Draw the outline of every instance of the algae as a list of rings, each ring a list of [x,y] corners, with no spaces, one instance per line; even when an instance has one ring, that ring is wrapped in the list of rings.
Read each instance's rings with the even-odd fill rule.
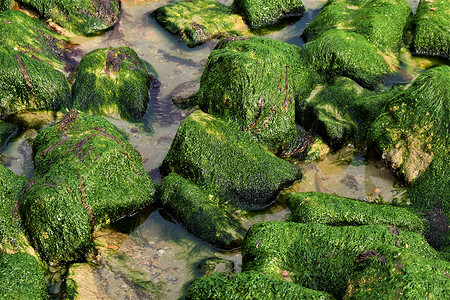
[[[92,114],[105,115],[113,116],[118,115],[123,119],[133,122],[139,121],[145,113],[149,100],[149,91],[156,83],[156,73],[151,66],[139,58],[134,50],[128,47],[120,47],[118,48],[109,48],[97,49],[85,55],[82,59],[74,76],[74,84],[72,89],[73,95],[73,100],[72,107]]]
[[[181,1],[176,3],[163,6],[157,9],[152,13],[152,17],[168,31],[180,37],[186,43],[188,47],[194,47],[203,44],[212,39],[234,36],[250,35],[249,29],[244,22],[241,16],[232,13],[231,9],[225,5],[215,0],[191,0],[189,1]]]
[[[147,172],[143,168],[141,155],[117,132],[114,126],[101,117],[92,117],[73,110],[64,116],[60,122],[49,127],[39,133],[33,142],[33,153],[35,172],[30,185],[26,189],[20,209],[25,225],[34,245],[41,253],[44,259],[50,262],[68,261],[83,258],[91,248],[91,235],[94,229],[133,213],[152,202],[155,186]]]
[[[67,1],[63,0],[17,0],[36,10],[44,19],[49,20],[76,34],[89,35],[97,34],[110,28],[119,21],[120,0],[106,0],[102,1],[90,0]]]
[[[196,184],[205,191],[236,207],[256,210],[265,208],[274,201],[280,190],[288,186],[301,177],[301,173],[299,169],[287,162],[275,156],[256,142],[248,132],[244,132],[235,124],[197,110],[187,118],[180,126],[160,169],[163,174],[168,174],[173,171]]]
[[[24,252],[13,254],[7,254],[0,257],[0,299],[22,299],[26,300],[31,299],[48,299],[46,282],[44,277],[44,273],[36,258]]]
[[[301,0],[278,0],[274,1],[254,0],[234,0],[232,6],[234,11],[242,16],[251,29],[256,29],[276,24],[284,20],[295,17],[301,17],[305,10],[305,8]]]
[[[11,0],[0,0],[0,12],[5,10],[9,10],[11,7],[13,3],[13,1]]]
[[[422,55],[430,55],[439,56],[447,59],[448,62],[450,51],[450,33],[448,29],[450,26],[450,2],[445,0],[421,0],[418,5],[416,14],[414,18],[414,34],[412,48],[414,53]]]

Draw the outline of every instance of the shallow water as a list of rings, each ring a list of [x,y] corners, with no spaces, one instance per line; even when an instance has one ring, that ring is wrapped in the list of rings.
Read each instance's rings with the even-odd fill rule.
[[[223,257],[234,261],[236,270],[240,270],[241,257],[238,251],[225,253],[217,250],[192,236],[160,209],[148,208],[132,218],[122,220],[96,233],[103,246],[96,249],[100,255],[91,261],[96,267],[91,273],[95,282],[89,282],[90,288],[112,299],[145,299],[151,297],[158,299],[175,299],[184,295],[191,280],[202,275],[196,266],[202,259],[213,256]],[[181,122],[190,113],[173,106],[169,96],[176,87],[188,83],[192,86],[198,83],[208,57],[217,41],[213,41],[193,49],[187,47],[159,26],[149,15],[156,8],[168,4],[167,0],[148,1],[144,0],[122,0],[121,22],[112,30],[99,37],[73,37],[72,41],[85,54],[94,49],[106,47],[130,46],[156,69],[161,86],[158,95],[152,98],[142,125],[109,118],[127,137],[130,143],[142,154],[145,168],[156,182],[160,181],[159,167]],[[329,154],[322,161],[300,165],[304,178],[285,191],[319,191],[369,201],[390,201],[401,196],[402,189],[397,187],[393,175],[372,155],[367,156],[353,149],[351,145],[335,154]],[[16,173],[30,177],[34,174],[29,140],[37,133],[30,130],[2,150],[4,164]],[[299,21],[262,35],[301,46],[303,42],[299,36],[317,14],[324,0],[305,0],[306,12]],[[247,227],[256,222],[285,220],[290,213],[280,198],[279,202],[265,211],[242,217],[242,221]],[[61,276],[54,275],[64,272],[60,270],[53,273],[52,293],[56,296],[60,293]],[[409,0],[414,12],[419,0]],[[222,0],[223,4],[230,4],[231,0]]]

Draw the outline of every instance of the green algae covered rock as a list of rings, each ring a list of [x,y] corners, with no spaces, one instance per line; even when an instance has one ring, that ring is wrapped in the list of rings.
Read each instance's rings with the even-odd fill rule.
[[[197,237],[207,242],[220,249],[232,249],[240,246],[246,231],[235,217],[231,213],[231,207],[226,205],[213,195],[203,191],[195,184],[175,173],[171,173],[163,179],[159,193],[159,200],[163,207],[183,225],[186,229]]]
[[[411,8],[406,0],[329,0],[317,16],[308,26],[303,32],[302,37],[307,41],[311,41],[317,38],[330,29],[337,29],[349,32],[354,32],[361,35],[383,52],[397,53],[405,44],[407,32],[410,28],[412,13]]]
[[[150,65],[138,57],[134,50],[128,47],[120,47],[118,48],[106,48],[94,50],[83,57],[74,76],[75,81],[72,89],[73,95],[73,108],[94,114],[105,115],[118,115],[122,118],[129,121],[139,121],[145,113],[149,99],[149,90],[155,82],[156,78],[156,74]]]
[[[414,20],[414,35],[412,49],[416,54],[440,56],[448,60],[450,55],[450,33],[448,29],[450,28],[450,2],[446,0],[421,0],[417,8],[417,11]]]
[[[258,272],[250,271],[236,274],[226,273],[216,273],[209,276],[204,276],[193,281],[190,286],[185,299],[191,300],[198,299],[253,299],[312,299],[316,300],[335,299],[328,293],[312,290],[290,282],[281,280]]]
[[[9,10],[11,7],[13,3],[12,0],[0,0],[0,12],[5,10]]]
[[[426,256],[417,255],[406,249],[400,249],[390,246],[364,252],[355,260],[358,265],[358,270],[353,274],[348,286],[345,299],[368,299],[372,298],[376,295],[376,299],[395,299],[399,298],[406,299],[443,299],[447,298],[450,292],[449,276],[450,262],[439,259],[430,259]]]
[[[0,150],[4,147],[8,140],[17,133],[18,127],[16,124],[10,123],[5,122],[0,120]]]
[[[303,45],[300,51],[303,59],[312,68],[320,73],[332,78],[338,76],[343,76],[351,78],[364,87],[372,88],[378,85],[387,76],[393,74],[394,70],[388,58],[382,55],[376,47],[364,37],[358,33],[335,29],[331,29],[326,31],[316,39]]]
[[[275,24],[286,19],[294,17],[301,17],[305,10],[305,8],[301,0],[278,0],[274,1],[256,0],[234,0],[232,5],[235,12],[243,16],[246,22],[251,29],[255,29]]]
[[[365,141],[367,133],[374,120],[379,116],[388,100],[401,91],[401,86],[397,86],[387,91],[376,93],[363,88],[354,81],[345,77],[336,77],[331,83],[318,85],[307,99],[299,99],[296,103],[296,121],[307,130],[313,126],[314,132],[321,135],[325,142],[334,149],[339,149],[348,142],[352,142],[356,145],[362,145]]]
[[[280,190],[288,186],[301,177],[300,169],[283,160],[278,158],[261,146],[246,132],[242,132],[239,127],[234,124],[197,110],[184,121],[178,130],[167,155],[162,163],[161,170],[162,174],[168,174],[173,171],[190,180],[208,193],[218,197],[223,201],[228,201],[236,207],[256,210],[264,208],[274,201]]]
[[[405,251],[423,259],[425,264],[430,267],[439,259],[438,253],[428,245],[424,238],[419,234],[402,230],[384,225],[348,226],[329,226],[321,224],[305,224],[289,222],[268,222],[254,224],[250,229],[242,246],[243,260],[243,272],[249,271],[264,272],[268,275],[281,278],[283,270],[287,271],[292,282],[308,288],[328,292],[340,300],[345,295],[348,282],[359,268],[355,263],[367,251],[396,248],[399,252]],[[441,281],[435,281],[433,277],[415,278],[412,286],[414,290],[414,284],[422,284],[435,285]]]
[[[316,192],[306,192],[304,193],[291,193],[286,195],[286,200],[291,211],[290,220],[301,223],[318,223],[337,226],[348,225],[356,226],[361,225],[369,225],[384,224],[400,228],[400,229],[422,233],[424,228],[424,222],[422,218],[405,208],[388,205],[383,205],[364,202],[359,200],[342,197]]]
[[[24,252],[13,254],[7,254],[0,257],[0,299],[48,299],[47,288],[44,273],[36,258]]]
[[[237,123],[245,131],[249,132],[272,149],[276,151],[278,147],[289,140],[295,132],[295,99],[310,93],[314,84],[313,75],[303,66],[297,46],[265,38],[253,38],[247,39],[237,38],[221,41],[211,53],[201,79],[198,101],[199,106],[202,110],[211,114],[225,117]]]
[[[35,248],[39,250],[45,260],[52,262],[67,261],[83,258],[91,248],[91,235],[94,229],[133,213],[152,202],[155,186],[147,172],[143,168],[141,156],[120,134],[114,126],[101,117],[91,117],[73,110],[64,116],[60,122],[49,127],[38,134],[33,143],[33,152],[35,172],[32,181],[25,192],[20,211],[25,225]]]
[[[75,1],[57,0],[18,0],[22,3],[36,10],[44,19],[49,20],[76,34],[90,35],[95,34],[108,29],[115,25],[119,20],[120,0],[106,0],[102,1],[90,0],[79,0]]]
[[[181,1],[176,3],[163,6],[155,10],[152,15],[158,23],[170,32],[178,36],[190,47],[194,47],[202,44],[212,39],[233,36],[249,35],[250,33],[248,28],[241,16],[232,13],[231,9],[225,5],[215,0],[192,0],[188,1]]]
[[[29,248],[29,244],[25,235],[25,231],[20,218],[18,208],[18,204],[21,194],[27,183],[27,178],[17,175],[2,165],[0,165],[0,257],[2,253],[13,253],[21,251],[27,251]]]

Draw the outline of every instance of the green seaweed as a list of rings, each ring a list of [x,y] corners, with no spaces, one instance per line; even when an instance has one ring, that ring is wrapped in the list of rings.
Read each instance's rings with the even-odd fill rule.
[[[50,262],[68,261],[83,258],[91,248],[91,234],[95,228],[133,213],[152,202],[155,186],[147,172],[143,168],[141,155],[117,132],[114,126],[101,117],[91,117],[77,111],[70,111],[60,122],[49,127],[39,133],[33,144],[33,153],[35,172],[30,185],[26,189],[20,209],[26,227],[34,246],[40,251],[44,259]]]
[[[48,299],[46,282],[44,277],[44,273],[36,258],[24,252],[13,254],[7,254],[0,257],[0,299],[21,299],[25,300],[32,299]]]
[[[329,29],[319,36],[318,38],[303,45],[300,51],[303,60],[312,68],[318,72],[330,78],[338,76],[343,76],[351,78],[364,87],[373,88],[380,84],[382,80],[393,73],[394,68],[390,58],[384,55],[370,42],[360,34],[337,29]]]
[[[152,13],[152,17],[168,31],[180,37],[186,43],[188,47],[194,47],[202,44],[212,39],[233,36],[249,35],[250,33],[241,16],[232,13],[231,9],[225,5],[215,0],[189,0],[163,6],[157,9]]]
[[[319,299],[323,300],[328,299],[334,299],[332,296],[326,293],[309,289],[293,283],[285,281],[257,272],[252,271],[249,271],[236,274],[228,273],[215,273],[211,275],[198,278],[192,282],[187,292],[186,299],[190,300],[199,299],[283,299]]]
[[[274,201],[280,190],[288,186],[301,177],[301,173],[299,169],[289,163],[278,158],[261,146],[254,140],[248,132],[244,132],[235,124],[197,110],[187,118],[179,128],[167,155],[162,163],[161,170],[162,174],[168,174],[173,171],[190,180],[204,190],[237,207],[256,210],[264,208]]]
[[[399,251],[406,251],[422,259],[424,264],[431,266],[440,258],[439,254],[431,248],[420,234],[405,231],[384,225],[346,226],[331,226],[320,224],[305,224],[289,222],[268,222],[254,224],[250,229],[242,246],[243,260],[242,272],[251,271],[264,272],[268,275],[280,278],[283,271],[287,271],[292,282],[311,289],[328,292],[337,298],[341,298],[345,295],[348,282],[358,269],[358,265],[354,263],[368,251],[394,247]],[[426,277],[425,284],[437,284],[440,282],[431,277]],[[421,284],[421,281],[417,281],[412,284]]]
[[[396,207],[388,204],[384,205],[364,202],[359,200],[321,193],[315,192],[307,192],[303,193],[291,193],[286,195],[286,200],[291,211],[290,221],[302,223],[317,223],[337,226],[350,225],[354,226],[384,224],[400,228],[400,229],[422,233],[424,229],[424,220],[418,215],[403,207]]]
[[[65,1],[67,0],[17,0],[36,10],[44,19],[49,20],[76,34],[90,35],[98,33],[109,29],[119,21],[120,0],[107,0],[103,1],[89,0]]]
[[[293,17],[301,17],[305,10],[305,8],[301,0],[278,0],[274,1],[254,0],[234,0],[232,5],[233,11],[243,16],[246,22],[251,29],[256,29],[272,25]]]
[[[232,208],[221,203],[219,199],[213,195],[203,191],[193,183],[188,180],[183,178],[175,173],[171,173],[162,180],[158,199],[165,209],[177,219],[186,229],[197,237],[207,242],[220,249],[232,249],[240,246],[246,231],[235,217],[231,213]]]
[[[13,3],[13,1],[11,0],[0,0],[0,12],[5,10],[9,10],[11,7]]]
[[[152,72],[153,68],[138,57],[134,50],[128,47],[120,47],[118,48],[109,48],[97,49],[86,54],[82,59],[74,76],[74,84],[72,89],[73,95],[73,100],[72,107],[92,114],[105,115],[118,115],[122,118],[129,121],[139,121],[145,113],[149,99],[149,90],[155,82],[157,74]]]
[[[211,53],[201,79],[198,101],[199,106],[202,110],[211,114],[224,117],[238,123],[242,129],[249,132],[259,140],[275,151],[282,145],[286,145],[295,133],[295,100],[310,93],[314,84],[315,76],[303,66],[297,46],[265,38],[230,38],[220,42]]]
[[[450,26],[450,2],[446,0],[421,0],[418,5],[416,14],[414,18],[414,33],[412,49],[415,54],[440,56],[447,59],[448,62],[450,51],[450,33],[448,29]]]

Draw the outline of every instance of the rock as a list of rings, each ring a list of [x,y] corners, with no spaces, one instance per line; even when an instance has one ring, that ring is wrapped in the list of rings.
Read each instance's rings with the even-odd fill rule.
[[[191,1],[181,1],[176,3],[163,6],[155,10],[152,14],[156,21],[167,30],[181,38],[189,47],[194,47],[203,44],[212,39],[233,36],[249,35],[250,33],[248,28],[241,16],[232,13],[231,9],[225,5],[215,0],[195,0]]]
[[[391,252],[390,256],[384,259],[385,251],[389,249],[394,249],[399,253],[406,253],[410,256],[422,259],[421,266],[433,270],[428,273],[439,275],[441,279],[435,280],[431,275],[424,278],[418,275],[414,277],[399,272],[393,276],[404,280],[402,285],[396,285],[389,281],[382,280],[379,284],[393,293],[398,287],[401,292],[410,295],[414,293],[422,294],[423,288],[438,299],[443,296],[448,289],[448,285],[443,287],[442,276],[437,273],[442,272],[435,264],[443,267],[446,271],[447,265],[440,258],[438,253],[428,245],[424,238],[419,234],[396,229],[385,225],[346,226],[329,226],[321,224],[308,224],[288,222],[267,222],[255,224],[251,227],[242,246],[243,260],[242,269],[244,273],[250,271],[264,273],[272,277],[282,278],[281,271],[285,270],[289,272],[293,283],[312,289],[329,293],[337,299],[342,299],[346,293],[348,281],[356,274],[360,267],[355,261],[364,261],[361,255],[366,251],[375,255],[374,259],[379,259],[378,264],[386,264],[391,266],[395,254]],[[412,265],[416,272],[420,272],[420,268]],[[380,294],[374,293],[371,297],[378,297]],[[391,268],[387,268],[385,273],[390,272]],[[373,253],[380,253],[379,258]],[[377,274],[372,278],[378,278]]]
[[[200,83],[196,81],[191,81],[180,84],[176,87],[169,93],[168,97],[174,105],[183,109],[191,108],[197,105],[197,97],[199,89]]]
[[[91,117],[74,110],[64,116],[63,120],[47,128],[38,134],[33,143],[33,149],[35,173],[25,192],[20,209],[25,224],[34,246],[49,263],[68,261],[83,258],[92,247],[91,236],[94,229],[133,213],[152,202],[155,186],[147,172],[143,168],[141,155],[120,134],[114,126],[101,117]]]
[[[234,0],[232,6],[234,11],[242,16],[251,29],[256,29],[275,24],[293,17],[299,18],[303,15],[305,8],[301,0],[278,0],[274,1],[254,0]]]
[[[450,2],[443,0],[421,0],[417,8],[416,14],[414,18],[414,35],[412,49],[416,54],[423,55],[430,55],[439,56],[447,59],[448,62],[450,51],[450,33],[447,28],[450,28],[450,18],[448,17],[450,10]]]
[[[6,254],[0,257],[0,298],[5,299],[48,299],[47,288],[44,273],[36,258],[24,252],[13,254]]]
[[[199,299],[254,299],[258,298],[271,299],[319,299],[323,300],[330,299],[334,299],[331,295],[324,292],[317,291],[306,288],[299,285],[266,275],[259,272],[249,271],[240,273],[214,273],[208,276],[204,276],[197,279],[192,282],[187,292],[186,299],[190,300]]]
[[[242,132],[236,124],[218,118],[200,111],[196,111],[188,117],[181,125],[161,166],[161,172],[166,175],[173,171],[190,180],[209,193],[220,198],[224,202],[229,201],[233,206],[253,210],[263,209],[274,201],[280,190],[288,186],[301,177],[301,173],[299,169],[289,163],[278,158],[257,143],[248,132]]]
[[[230,261],[231,260],[224,259],[217,257],[212,257],[204,259],[196,266],[206,275],[207,275],[215,273],[220,273],[225,272],[232,273],[235,271],[234,266],[234,262]]]
[[[90,264],[86,263],[76,263],[70,265],[67,277],[65,281],[65,288],[67,299],[93,299],[91,300],[100,299],[110,299],[107,293],[102,287],[96,278],[95,269]]]
[[[198,103],[202,110],[211,114],[227,118],[238,123],[242,130],[250,132],[257,139],[275,151],[281,146],[288,143],[295,133],[295,100],[299,95],[309,94],[314,84],[312,74],[303,66],[297,46],[265,38],[234,39],[232,38],[219,43],[209,56],[207,64],[201,78]]]
[[[120,47],[118,48],[106,48],[94,50],[83,57],[74,76],[73,95],[73,108],[78,109],[93,114],[115,116],[119,115],[123,119],[133,122],[139,121],[146,112],[149,99],[149,91],[156,83],[156,73],[150,65],[138,57],[134,50],[128,47]]]
[[[413,213],[406,208],[365,202],[359,200],[321,193],[315,192],[307,192],[303,193],[291,193],[286,195],[286,200],[291,211],[290,220],[301,223],[318,223],[337,226],[347,225],[351,226],[370,225],[385,224],[405,230],[423,233],[425,227],[424,220],[418,215]]]
[[[245,235],[246,231],[235,217],[231,214],[232,208],[216,197],[206,191],[202,191],[200,187],[175,173],[171,173],[162,180],[158,199],[165,209],[189,231],[197,237],[207,242],[220,249],[231,249],[239,247]]]
[[[70,31],[76,34],[91,35],[104,31],[112,27],[119,21],[120,0],[102,0],[104,1],[88,0],[69,1],[61,0],[20,0],[18,1],[36,10],[43,19],[50,19],[57,24]]]

